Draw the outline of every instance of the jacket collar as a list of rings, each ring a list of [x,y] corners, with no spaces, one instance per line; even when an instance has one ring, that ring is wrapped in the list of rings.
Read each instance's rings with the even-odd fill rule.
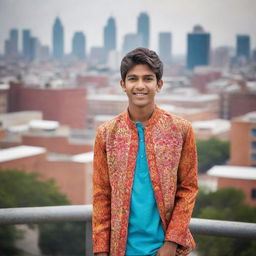
[[[162,111],[158,106],[155,106],[153,113],[148,121],[147,120],[146,127],[150,127],[154,125],[159,119]],[[120,115],[121,119],[125,120],[125,121],[130,128],[136,129],[136,125],[134,121],[131,120],[129,113],[128,108]]]

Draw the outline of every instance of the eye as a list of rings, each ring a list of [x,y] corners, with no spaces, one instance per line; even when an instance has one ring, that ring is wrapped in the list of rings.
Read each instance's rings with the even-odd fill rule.
[[[128,81],[132,81],[136,80],[135,77],[130,77],[129,76]]]

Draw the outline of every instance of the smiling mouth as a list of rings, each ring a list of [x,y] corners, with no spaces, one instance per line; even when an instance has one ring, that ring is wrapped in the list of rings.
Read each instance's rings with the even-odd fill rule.
[[[147,95],[147,93],[143,93],[139,92],[141,93],[133,93],[133,95],[139,96],[143,96]]]

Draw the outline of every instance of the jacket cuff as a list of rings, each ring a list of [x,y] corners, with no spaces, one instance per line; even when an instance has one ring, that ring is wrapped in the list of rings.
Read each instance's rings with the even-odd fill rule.
[[[93,239],[93,253],[98,253],[105,252],[109,253],[110,249],[109,238],[108,238],[104,236],[101,237],[97,236],[97,238]]]

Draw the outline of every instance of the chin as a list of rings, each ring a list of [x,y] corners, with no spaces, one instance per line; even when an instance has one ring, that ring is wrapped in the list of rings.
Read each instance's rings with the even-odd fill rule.
[[[133,105],[139,108],[143,108],[150,105],[149,103],[133,103]]]

